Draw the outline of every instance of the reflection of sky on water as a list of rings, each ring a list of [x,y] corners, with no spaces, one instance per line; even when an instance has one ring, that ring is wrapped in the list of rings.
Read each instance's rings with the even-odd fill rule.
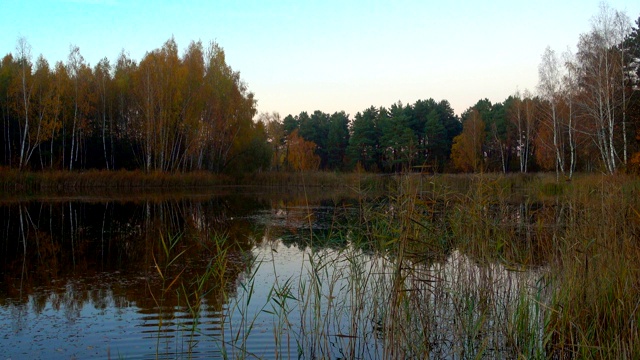
[[[39,251],[49,242],[59,244],[56,249],[68,259],[72,250],[74,265],[66,263],[63,275],[43,275],[34,269],[23,273],[0,272],[10,284],[0,284],[0,293],[6,291],[17,298],[0,298],[0,350],[3,358],[151,358],[189,354],[194,358],[220,357],[222,348],[235,355],[239,347],[248,352],[269,358],[273,356],[274,319],[266,313],[273,306],[268,296],[274,282],[274,265],[277,281],[298,280],[302,262],[302,253],[293,242],[286,246],[271,239],[281,233],[294,240],[310,233],[299,231],[308,226],[310,218],[315,227],[326,228],[322,223],[329,215],[308,215],[314,212],[332,212],[326,205],[320,211],[313,207],[286,206],[273,209],[261,209],[262,204],[231,199],[216,200],[212,202],[166,204],[155,205],[89,204],[68,203],[44,208],[60,211],[36,222],[55,226],[42,229],[51,231],[51,238],[32,233],[26,244],[30,247],[26,259],[40,266]],[[162,327],[148,288],[159,285],[159,278],[147,249],[148,245],[140,249],[138,244],[158,241],[147,229],[158,225],[154,223],[165,216],[173,224],[183,224],[186,239],[204,234],[206,239],[213,231],[222,231],[230,236],[228,244],[244,243],[251,238],[258,245],[252,252],[260,268],[255,277],[254,293],[247,309],[239,310],[245,294],[241,286],[229,294],[231,303],[214,306],[207,306],[208,299],[203,299],[198,327],[193,331],[193,319],[185,307],[174,304],[162,309]],[[235,340],[242,321],[240,314],[257,316],[246,345],[241,337]],[[203,266],[202,254],[187,254],[194,259],[186,261],[187,273]],[[5,210],[10,214],[27,213],[36,214],[38,206],[33,210],[18,204],[18,210]],[[244,256],[234,251],[227,254],[229,260],[237,263]],[[92,266],[102,267],[105,260],[117,265],[112,269],[97,270]],[[15,263],[23,262],[22,244],[18,244]],[[35,276],[38,286],[23,284],[22,279]],[[90,267],[88,271],[76,269],[80,263],[82,268]],[[56,238],[55,231],[62,231],[62,237]],[[129,232],[133,220],[136,232]],[[298,354],[292,344],[291,355]],[[288,219],[283,222],[277,221],[284,216]],[[68,226],[71,217],[74,228]],[[124,260],[112,260],[125,255]],[[222,320],[226,323],[222,333]]]
[[[230,358],[242,354],[263,358],[275,358],[274,335],[290,341],[277,350],[281,357],[297,357],[298,345],[312,346],[299,332],[303,315],[308,323],[314,321],[296,300],[288,299],[288,324],[283,325],[281,334],[274,334],[282,317],[276,314],[280,308],[274,301],[272,289],[291,284],[291,296],[300,297],[298,285],[303,282],[309,285],[310,255],[317,261],[321,259],[336,266],[322,274],[320,314],[328,327],[323,334],[331,339],[331,354],[336,356],[353,341],[368,342],[366,349],[373,358],[383,356],[382,341],[377,336],[370,319],[364,318],[363,326],[369,330],[361,330],[358,340],[340,336],[349,334],[349,321],[342,321],[339,317],[349,314],[351,290],[348,280],[352,269],[342,256],[359,256],[365,273],[372,275],[371,282],[361,283],[368,289],[376,289],[375,293],[366,296],[372,303],[361,303],[363,314],[374,314],[377,309],[369,308],[388,300],[389,279],[394,265],[386,258],[373,259],[354,249],[347,249],[343,252],[326,249],[314,252],[309,248],[301,250],[296,246],[284,245],[281,240],[266,240],[252,250],[256,262],[253,269],[247,271],[241,276],[236,295],[226,306],[223,313],[203,306],[198,332],[192,333],[190,328],[192,321],[184,309],[165,309],[163,330],[159,332],[158,316],[131,303],[117,307],[113,291],[102,291],[103,298],[98,306],[90,301],[71,311],[54,308],[50,301],[38,315],[32,309],[32,299],[24,305],[0,306],[0,345],[6,358],[48,358],[52,357],[71,358],[171,358],[180,357],[191,351],[192,358],[222,358],[222,348]],[[424,304],[433,307],[434,315],[440,319],[439,336],[443,338],[454,337],[455,305],[452,301],[469,285],[472,292],[476,282],[485,290],[488,281],[496,294],[501,294],[507,300],[516,294],[520,286],[525,285],[534,278],[523,272],[512,272],[498,265],[481,267],[455,250],[446,261],[434,264],[417,265],[406,281],[415,293],[421,290]],[[335,304],[341,304],[347,312],[337,317],[326,313],[329,279],[333,279],[335,287],[332,294]],[[248,325],[242,323],[242,316],[253,323],[247,337],[242,337]],[[224,336],[220,331],[221,316],[225,317]],[[373,281],[378,276],[388,281]],[[248,292],[253,291],[249,302]],[[502,307],[508,305],[503,303],[495,306]],[[454,350],[446,348],[442,353]],[[253,270],[255,274],[250,283]]]
[[[301,206],[297,203],[273,202],[269,205],[219,199],[210,203],[166,205],[141,211],[142,206],[122,209],[115,206],[84,205],[97,221],[91,224],[91,216],[75,216],[78,226],[64,231],[74,230],[74,260],[79,265],[58,268],[59,275],[37,277],[36,271],[7,273],[0,280],[0,322],[0,358],[172,358],[188,356],[195,358],[215,358],[248,355],[263,358],[298,356],[298,345],[306,351],[323,347],[318,341],[328,340],[319,357],[338,357],[348,348],[366,349],[365,357],[383,357],[381,326],[392,293],[393,255],[351,247],[344,236],[338,245],[333,242],[355,210],[347,206]],[[406,296],[427,309],[434,332],[435,341],[456,337],[456,300],[465,301],[463,296],[478,297],[477,289],[489,290],[504,301],[492,304],[497,308],[504,308],[519,294],[521,286],[530,287],[539,274],[527,271],[513,272],[498,264],[480,265],[454,249],[448,258],[429,262],[405,262]],[[184,239],[194,251],[185,253],[186,260],[173,270],[170,280],[184,267],[184,279],[198,274],[214,254],[206,251],[215,247],[205,239],[221,230],[230,237],[225,243],[251,247],[234,250],[226,254],[230,267],[246,265],[244,258],[253,261],[251,269],[233,269],[231,278],[202,300],[199,322],[196,327],[183,301],[173,299],[159,309],[151,298],[149,288],[160,289],[159,277],[153,262],[161,260],[155,235],[163,215],[184,232]],[[47,250],[64,260],[68,260],[68,238],[62,238],[58,247]],[[319,295],[311,292],[311,258],[316,265]],[[276,290],[281,291],[289,285],[285,320]],[[15,288],[24,276],[38,278],[18,293],[7,290]],[[29,246],[57,241],[38,233],[40,237],[29,239]],[[26,261],[38,265],[40,260],[24,259],[20,249],[11,261],[19,265]],[[349,316],[357,315],[359,323],[355,334]],[[454,351],[454,345],[443,345],[442,354]],[[82,240],[95,234],[109,234],[100,239]],[[229,285],[226,299],[218,289]],[[304,309],[303,296],[313,304]],[[338,312],[327,312],[329,302]],[[139,222],[131,227],[132,213]],[[276,338],[284,342],[275,350]],[[305,284],[304,295],[299,284]],[[21,249],[23,244],[10,244]],[[73,207],[61,206],[64,211]]]
[[[194,333],[190,330],[193,322],[190,314],[184,309],[167,309],[164,315],[163,328],[159,331],[158,316],[145,314],[135,304],[125,307],[116,307],[112,293],[105,298],[104,307],[98,308],[93,304],[85,301],[72,315],[64,309],[56,309],[49,300],[46,306],[39,312],[33,311],[31,298],[27,304],[0,306],[0,348],[2,352],[2,358],[10,359],[33,358],[61,358],[96,359],[119,358],[134,359],[141,358],[150,359],[159,357],[176,358],[189,353],[190,342],[194,341],[196,348],[191,350],[194,358],[205,358],[220,357],[220,311],[212,311],[205,305],[202,310],[198,331]]]
[[[126,354],[145,352],[149,353],[149,349],[141,349],[142,345],[139,340],[141,334],[134,324],[138,322],[140,316],[136,307],[115,307],[113,302],[108,302],[106,308],[97,308],[88,302],[82,305],[79,312],[71,316],[65,311],[55,309],[49,301],[45,307],[39,314],[31,310],[31,298],[28,304],[4,307],[0,307],[0,319],[10,319],[17,314],[20,318],[10,326],[1,326],[3,357],[16,359],[23,358],[106,358],[110,355],[116,358],[118,353]]]

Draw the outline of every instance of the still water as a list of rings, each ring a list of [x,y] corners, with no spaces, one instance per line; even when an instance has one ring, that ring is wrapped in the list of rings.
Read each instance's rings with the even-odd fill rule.
[[[202,358],[366,358],[422,357],[426,348],[432,358],[454,357],[483,350],[488,338],[499,353],[504,339],[493,322],[480,321],[490,312],[498,321],[515,297],[535,288],[537,272],[509,271],[499,264],[481,266],[454,250],[441,259],[413,259],[398,267],[392,254],[377,254],[363,246],[353,246],[353,225],[359,223],[361,200],[350,194],[265,192],[261,190],[239,189],[209,194],[144,194],[116,197],[52,197],[44,199],[6,201],[0,204],[0,309],[0,359],[47,358],[73,359],[102,358],[149,359]],[[471,329],[482,329],[483,338],[467,333]]]
[[[60,198],[7,202],[0,207],[2,230],[0,236],[0,359],[41,358],[206,358],[242,355],[252,357],[297,356],[296,344],[278,344],[274,336],[274,283],[295,279],[297,284],[307,262],[313,238],[339,236],[347,218],[355,211],[355,200],[339,196],[253,192],[248,189],[223,193],[182,196],[158,194],[115,199],[98,197]],[[288,326],[275,326],[283,333],[289,331]]]

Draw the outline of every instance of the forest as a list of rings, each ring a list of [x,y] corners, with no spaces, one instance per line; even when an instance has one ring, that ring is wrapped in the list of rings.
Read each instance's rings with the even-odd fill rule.
[[[0,104],[2,143],[0,151],[0,168],[24,171],[59,170],[117,169],[170,172],[210,171],[216,173],[245,173],[259,171],[304,171],[308,170],[388,172],[411,171],[448,172],[514,172],[553,171],[560,177],[571,178],[575,171],[598,171],[612,174],[619,171],[638,172],[640,164],[640,17],[633,25],[625,13],[604,7],[593,19],[590,32],[579,35],[576,54],[546,49],[540,58],[538,87],[533,90],[516,91],[502,102],[494,103],[484,98],[458,116],[447,100],[419,100],[412,104],[395,103],[388,106],[372,106],[352,116],[343,111],[290,114],[283,118],[277,112],[257,114],[256,98],[237,72],[227,65],[223,48],[217,43],[191,42],[181,55],[174,38],[148,53],[138,62],[122,52],[114,63],[105,58],[93,66],[85,61],[78,47],[72,45],[67,59],[51,65],[42,55],[33,60],[31,48],[26,38],[18,38],[15,51],[4,56],[0,64]]]
[[[3,144],[1,161],[4,166],[21,170],[138,169],[149,171],[183,172],[192,170],[229,171],[246,171],[267,166],[270,158],[264,128],[253,120],[255,113],[255,100],[236,71],[226,64],[224,50],[214,42],[205,49],[201,42],[192,42],[181,57],[174,39],[170,39],[160,48],[147,53],[138,64],[123,51],[113,66],[106,57],[93,67],[86,63],[77,47],[72,46],[66,63],[58,62],[53,67],[41,56],[32,64],[29,44],[22,37],[18,41],[16,55],[9,54],[4,57],[0,69],[0,84]]]

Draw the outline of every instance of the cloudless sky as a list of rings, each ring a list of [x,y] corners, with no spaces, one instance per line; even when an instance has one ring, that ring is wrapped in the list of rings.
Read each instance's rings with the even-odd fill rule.
[[[240,0],[216,1],[62,0],[56,1],[0,0],[0,54],[14,53],[18,37],[24,36],[32,47],[33,61],[41,54],[53,65],[57,61],[66,62],[71,44],[77,45],[86,62],[93,66],[105,56],[114,64],[123,48],[137,63],[149,51],[159,48],[173,36],[182,53],[192,40],[208,43],[213,40],[224,48],[228,65],[238,72],[258,99],[258,112],[278,112],[283,116],[318,110],[329,113],[343,110],[352,116],[371,106],[389,106],[398,101],[411,104],[420,99],[448,100],[458,115],[482,98],[500,103],[517,90],[534,90],[538,80],[538,65],[545,48],[549,46],[560,54],[569,48],[574,50],[580,35],[589,31],[591,18],[599,12],[599,0],[564,0],[424,1],[415,0],[373,1],[254,1]],[[611,0],[606,3],[612,8],[626,12],[634,26],[640,14],[640,0]]]

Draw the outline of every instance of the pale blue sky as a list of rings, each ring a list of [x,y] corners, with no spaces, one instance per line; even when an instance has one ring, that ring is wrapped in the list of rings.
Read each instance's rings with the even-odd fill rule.
[[[123,48],[136,62],[173,36],[182,52],[192,40],[217,41],[225,50],[228,64],[237,71],[255,94],[260,112],[278,111],[283,116],[318,110],[329,112],[344,110],[352,116],[370,106],[389,106],[399,100],[405,104],[428,98],[449,100],[458,115],[483,97],[499,103],[518,90],[534,90],[538,80],[537,67],[547,44],[560,53],[578,42],[579,34],[589,31],[591,19],[599,11],[599,0],[483,1],[333,1],[150,1],[128,0],[64,0],[56,1],[0,0],[2,18],[0,25],[0,54],[15,52],[17,38],[24,35],[31,45],[34,60],[41,53],[52,64],[59,60],[66,61],[71,43],[77,45],[86,61],[93,66],[104,56],[114,63]],[[607,1],[612,9],[625,11],[633,23],[640,15],[640,0]]]

